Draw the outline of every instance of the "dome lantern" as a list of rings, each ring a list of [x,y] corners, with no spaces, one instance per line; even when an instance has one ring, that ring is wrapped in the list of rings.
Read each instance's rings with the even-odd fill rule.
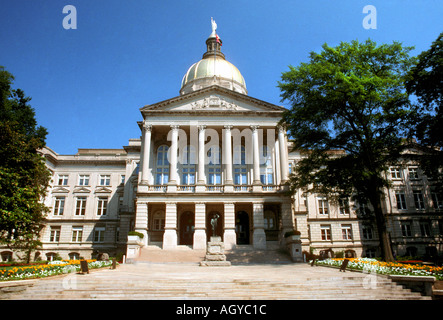
[[[216,85],[238,92],[245,94],[247,94],[246,85],[243,77],[238,69],[231,63],[225,59],[225,55],[221,51],[222,42],[216,32],[217,25],[211,17],[212,27],[212,32],[206,42],[207,50],[203,55],[202,59],[191,66],[183,77],[180,93],[181,95],[202,89],[209,86]]]

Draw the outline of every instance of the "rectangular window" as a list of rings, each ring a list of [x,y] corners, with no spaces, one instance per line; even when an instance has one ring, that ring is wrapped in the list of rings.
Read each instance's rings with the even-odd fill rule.
[[[411,227],[411,223],[409,222],[401,222],[401,226],[402,236],[405,237],[411,237],[412,235]]]
[[[430,223],[426,221],[422,221],[421,223],[420,221],[420,228],[421,236],[426,237],[431,236],[431,232]]]
[[[411,167],[409,168],[408,169],[409,179],[412,180],[417,180],[419,178],[418,173],[418,168],[415,168]]]
[[[321,231],[321,237],[323,241],[330,241],[331,239],[331,229],[330,225],[321,225],[320,229]]]
[[[54,210],[54,215],[63,215],[65,202],[65,198],[64,196],[62,197],[56,197],[55,201]]]
[[[221,168],[219,167],[209,167],[208,170],[208,184],[210,185],[214,185],[221,184]]]
[[[190,167],[186,168],[183,168],[182,171],[183,172],[182,177],[182,184],[187,185],[194,185],[195,183],[195,167]]]
[[[82,242],[82,239],[83,227],[73,227],[72,230],[72,242]]]
[[[156,184],[159,185],[163,185],[168,183],[169,179],[169,168],[157,168],[156,179]]]
[[[165,219],[159,218],[157,218],[153,220],[154,224],[154,225],[153,229],[157,231],[159,231],[164,230],[165,224]]]
[[[348,215],[350,214],[350,210],[349,201],[348,199],[339,199],[339,211],[341,215]]]
[[[65,186],[68,185],[68,175],[58,175],[58,181],[57,185],[61,186]]]
[[[261,168],[260,180],[263,185],[272,185],[273,183],[273,171],[272,167],[270,168]]]
[[[390,167],[390,172],[392,180],[393,179],[401,179],[401,172],[400,168],[398,168],[392,167],[391,169]]]
[[[434,209],[439,210],[443,210],[443,197],[441,195],[434,192],[430,194],[432,195],[431,196],[433,207]]]
[[[77,197],[76,206],[76,210],[75,215],[80,216],[84,216],[85,214],[86,206],[86,202],[87,198],[85,197]]]
[[[407,209],[406,202],[405,193],[401,191],[396,191],[395,196],[396,197],[397,209],[402,210],[403,210]]]
[[[329,210],[328,204],[328,200],[319,198],[321,199],[318,199],[318,206],[319,214],[322,215],[327,215],[328,213],[328,208]]]
[[[79,185],[82,186],[89,186],[89,175],[79,175]]]
[[[106,215],[107,210],[108,198],[104,197],[99,197],[98,200],[97,215],[101,216],[102,215]]]
[[[352,240],[352,226],[350,225],[343,225],[341,226],[342,232],[342,236],[343,240]]]
[[[363,240],[372,240],[373,238],[373,228],[370,226],[363,226],[362,229]]]
[[[235,168],[234,171],[234,184],[239,185],[246,185],[247,183],[247,177],[246,168]]]
[[[104,238],[105,228],[103,227],[97,227],[95,228],[94,229],[94,242],[104,242]]]
[[[422,193],[421,190],[413,190],[414,201],[416,209],[421,210],[425,209],[424,202],[424,198]]]
[[[52,242],[59,242],[60,238],[60,234],[61,230],[60,227],[51,227],[50,232],[50,237],[49,241]]]
[[[100,175],[99,185],[102,186],[109,186],[110,184],[110,175]]]

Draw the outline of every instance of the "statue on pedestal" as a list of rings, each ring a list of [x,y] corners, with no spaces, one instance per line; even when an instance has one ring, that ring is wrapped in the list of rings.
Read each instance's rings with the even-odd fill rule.
[[[215,237],[216,236],[215,231],[217,227],[219,217],[220,217],[218,213],[216,213],[215,215],[214,213],[212,220],[211,218],[211,222],[210,222],[212,227],[213,237]]]

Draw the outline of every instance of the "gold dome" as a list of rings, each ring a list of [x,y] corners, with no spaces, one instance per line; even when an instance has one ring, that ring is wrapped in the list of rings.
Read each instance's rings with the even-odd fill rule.
[[[184,76],[182,82],[182,87],[196,79],[205,78],[213,78],[215,75],[222,78],[239,83],[240,85],[245,86],[245,82],[243,77],[239,70],[231,63],[224,59],[216,56],[214,63],[214,57],[210,58],[203,59],[198,62],[193,64],[188,70]]]
[[[224,55],[221,51],[222,40],[217,35],[211,34],[209,38],[206,40],[207,48],[207,52],[203,54],[203,58],[199,61],[193,64],[187,71],[182,80],[180,93],[184,94],[198,90],[213,85],[218,85],[247,95],[245,80],[239,70],[233,64],[226,60]]]

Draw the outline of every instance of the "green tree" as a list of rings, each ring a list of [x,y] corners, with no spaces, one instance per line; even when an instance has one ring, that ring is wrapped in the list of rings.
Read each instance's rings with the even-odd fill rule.
[[[321,53],[311,53],[309,63],[302,63],[297,67],[290,66],[289,71],[282,73],[282,80],[278,85],[281,91],[282,101],[290,102],[290,107],[283,115],[282,124],[286,125],[294,141],[294,149],[304,151],[305,157],[297,163],[294,172],[290,178],[291,191],[295,192],[299,189],[326,195],[333,201],[346,200],[352,197],[360,206],[359,216],[374,219],[377,226],[383,260],[392,261],[393,257],[382,204],[384,197],[383,189],[390,185],[385,173],[389,165],[396,162],[402,150],[406,147],[405,140],[407,129],[416,114],[404,88],[404,77],[415,60],[408,55],[411,49],[396,42],[379,46],[370,39],[363,43],[356,41],[349,43],[342,43],[336,47],[330,47],[325,44]]]
[[[37,125],[34,109],[27,103],[31,100],[19,89],[12,89],[14,77],[2,67],[0,67],[0,243],[5,244],[13,248],[25,251],[28,260],[31,252],[39,244],[38,240],[43,220],[48,209],[43,204],[42,200],[44,199],[50,178],[50,173],[45,165],[44,158],[39,154],[38,150],[45,146],[46,129]]]
[[[412,128],[417,140],[426,152],[424,156],[420,157],[421,166],[425,173],[435,181],[437,189],[443,194],[443,173],[441,169],[443,166],[443,69],[443,32],[438,37],[432,44],[429,50],[424,51],[419,55],[417,64],[413,66],[406,82],[406,88],[409,93],[415,95],[422,108],[419,113],[422,117]]]

